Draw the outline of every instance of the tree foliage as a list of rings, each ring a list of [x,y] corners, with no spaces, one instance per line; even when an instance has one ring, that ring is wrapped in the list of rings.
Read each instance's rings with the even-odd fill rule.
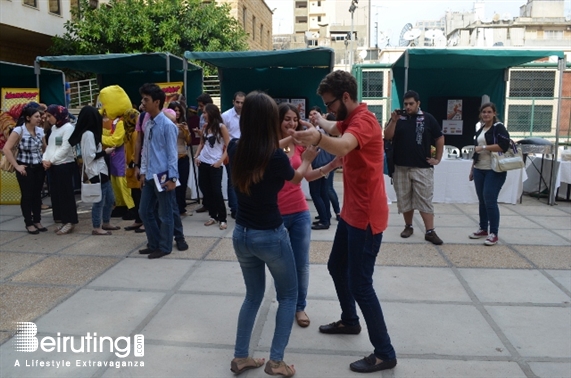
[[[50,53],[57,55],[73,55],[119,53],[168,52],[181,57],[185,51],[237,51],[247,49],[247,36],[238,21],[230,16],[228,4],[217,5],[215,1],[205,2],[198,0],[112,0],[106,5],[94,9],[89,6],[89,0],[80,0],[80,7],[72,10],[73,19],[66,22],[64,35],[54,37]]]

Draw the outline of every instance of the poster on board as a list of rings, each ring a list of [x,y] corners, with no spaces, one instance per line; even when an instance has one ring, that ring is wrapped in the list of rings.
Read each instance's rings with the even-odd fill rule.
[[[29,102],[34,101],[39,103],[40,97],[40,92],[38,88],[1,88],[1,108],[2,112],[7,112],[15,106],[28,103]]]
[[[166,97],[164,107],[167,107],[170,102],[174,100],[177,96],[177,95],[182,94],[183,82],[170,82],[166,83],[156,83],[165,93]]]
[[[462,100],[457,100],[451,99],[453,100],[448,100],[447,113],[447,120],[462,120]]]

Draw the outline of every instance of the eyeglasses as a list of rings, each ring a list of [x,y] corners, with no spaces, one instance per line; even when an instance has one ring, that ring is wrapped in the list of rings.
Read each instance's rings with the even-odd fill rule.
[[[338,98],[336,98],[333,100],[328,102],[324,102],[325,107],[328,108],[335,102],[341,99],[337,97]]]

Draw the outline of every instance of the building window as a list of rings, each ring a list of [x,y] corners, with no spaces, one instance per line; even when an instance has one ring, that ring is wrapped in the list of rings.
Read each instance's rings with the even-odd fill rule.
[[[362,94],[363,98],[376,98],[383,97],[383,81],[384,77],[383,72],[377,71],[362,71]]]
[[[561,30],[544,30],[544,39],[547,40],[563,40],[563,31]]]
[[[317,6],[320,7],[321,7],[321,1],[317,1]]]
[[[36,8],[37,8],[37,0],[23,0],[23,4]]]
[[[49,0],[49,12],[54,14],[61,15],[61,13],[60,0]]]
[[[255,40],[256,38],[256,18],[254,15],[252,18],[252,39]]]
[[[319,16],[317,18],[318,22],[321,22],[322,18],[323,17]]]
[[[263,38],[264,26],[262,23],[260,26],[260,44],[263,45]]]
[[[384,109],[383,105],[368,105],[368,110],[374,113],[380,126],[381,125],[383,124],[383,115]]]
[[[508,109],[509,131],[512,132],[528,132],[532,129],[534,133],[539,132],[551,132],[552,126],[552,121],[553,105],[509,105]]]
[[[510,72],[510,88],[509,97],[544,97],[553,98],[554,96],[555,82],[555,71],[516,70]]]
[[[245,6],[243,9],[242,16],[243,28],[246,29],[247,12],[247,8]]]

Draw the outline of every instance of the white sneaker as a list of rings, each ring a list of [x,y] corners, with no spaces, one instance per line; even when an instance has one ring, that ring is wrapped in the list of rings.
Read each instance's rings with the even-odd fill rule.
[[[496,234],[492,233],[490,233],[486,239],[484,243],[485,245],[490,246],[497,244],[498,240],[498,238]]]

